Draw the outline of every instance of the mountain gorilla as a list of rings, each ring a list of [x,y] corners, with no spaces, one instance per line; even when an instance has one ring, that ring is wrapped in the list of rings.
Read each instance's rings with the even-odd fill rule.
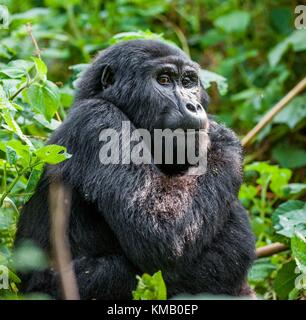
[[[249,294],[245,279],[254,256],[254,240],[249,225],[247,215],[236,196],[242,181],[242,155],[240,143],[234,133],[206,116],[208,98],[199,79],[199,67],[178,48],[158,41],[144,40],[132,40],[117,44],[103,51],[88,68],[79,83],[74,104],[67,118],[55,132],[48,143],[66,146],[72,158],[54,166],[47,166],[35,193],[23,209],[17,232],[17,243],[25,239],[30,239],[50,253],[50,234],[48,204],[49,183],[59,178],[72,189],[69,237],[75,271],[80,293],[82,299],[129,299],[136,286],[136,276],[161,270],[166,284],[169,297],[182,293],[196,294],[201,293],[237,295]],[[203,129],[207,131],[210,142],[207,152],[207,167],[204,175],[188,175],[189,163],[182,166],[175,162],[171,165],[139,164],[100,164],[99,153],[104,141],[98,141],[101,130],[111,128],[119,132],[123,121],[130,121],[131,129],[143,128],[151,132],[155,129]],[[22,292],[45,292],[56,298],[60,297],[57,272],[50,270],[22,274]]]

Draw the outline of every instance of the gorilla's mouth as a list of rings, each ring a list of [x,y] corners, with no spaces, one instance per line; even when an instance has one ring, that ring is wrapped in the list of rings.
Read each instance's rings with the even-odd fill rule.
[[[180,176],[188,174],[190,168],[197,168],[206,164],[206,158],[209,141],[207,130],[182,130],[181,134],[173,135],[170,131],[169,136],[165,135],[160,142],[155,140],[152,143],[152,156],[155,164],[163,174],[171,176]]]

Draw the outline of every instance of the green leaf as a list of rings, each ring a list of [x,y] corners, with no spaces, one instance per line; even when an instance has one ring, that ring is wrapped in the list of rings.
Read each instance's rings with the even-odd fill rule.
[[[5,68],[1,69],[0,73],[2,73],[6,75],[11,78],[21,78],[25,75],[24,71],[16,68],[10,67]]]
[[[273,7],[271,11],[270,18],[272,24],[275,29],[283,34],[287,34],[291,32],[292,32],[293,26],[292,22],[293,20],[293,10],[289,7]]]
[[[30,198],[32,193],[34,192],[43,171],[42,169],[37,169],[37,167],[34,168],[36,169],[33,169],[28,180],[27,185],[24,192],[28,194],[25,198],[24,201],[27,202]]]
[[[163,279],[161,271],[157,271],[153,276],[148,275],[150,274],[145,274],[144,273],[142,277],[137,276],[138,282],[136,290],[132,292],[134,301],[135,300],[165,300],[167,299],[167,295],[166,286]]]
[[[21,279],[11,270],[9,268],[9,277],[10,281],[19,284],[17,283],[21,283]]]
[[[292,101],[290,101],[286,107],[278,114],[274,117],[273,122],[274,123],[283,123],[287,125],[291,128],[293,129],[298,123],[306,117],[306,95],[302,95],[302,96],[295,97]]]
[[[32,148],[33,146],[31,142],[23,133],[21,129],[17,123],[14,119],[12,115],[9,110],[5,109],[2,111],[2,115],[6,123],[6,125],[1,124],[6,129],[11,131],[18,135],[21,140],[23,140],[26,144]]]
[[[268,257],[264,259],[261,259],[256,261],[249,272],[248,276],[248,280],[252,283],[257,283],[265,281],[265,279],[269,277],[272,271],[276,270],[276,266],[271,263]]]
[[[45,127],[53,131],[57,129],[61,124],[61,122],[55,119],[51,119],[51,120],[49,123],[42,114],[35,114],[33,118],[39,123]]]
[[[216,83],[218,90],[222,96],[226,94],[228,90],[228,86],[227,79],[222,76],[215,73],[207,70],[201,69],[200,72],[201,81],[205,89],[207,89],[210,87],[212,83]]]
[[[240,189],[239,194],[239,198],[242,199],[247,199],[251,200],[257,196],[258,191],[256,187],[252,185],[249,185],[243,184]]]
[[[22,144],[19,140],[11,140],[4,143],[0,143],[0,148],[3,152],[7,152],[8,148],[12,154],[14,150],[15,156],[13,157],[17,157],[13,160],[16,161],[24,168],[28,167],[30,164],[30,147],[27,145]],[[13,155],[11,154],[12,155],[7,155],[7,158]]]
[[[51,164],[56,164],[61,162],[71,157],[71,155],[66,152],[66,148],[62,146],[56,145],[47,145],[37,150],[35,153],[39,159],[46,163]]]
[[[222,32],[222,31],[215,29],[210,29],[203,35],[205,36],[200,36],[201,39],[200,40],[202,46],[207,47],[213,46],[221,42],[223,42],[227,35]]]
[[[238,10],[230,13],[226,15],[220,17],[215,20],[214,25],[219,28],[228,33],[241,33],[241,34],[245,32],[250,22],[251,17],[250,16],[249,12],[245,11],[238,11]]]
[[[33,60],[35,64],[36,74],[37,77],[44,82],[46,81],[47,70],[48,70],[46,65],[45,64],[41,59],[34,57],[32,57]]]
[[[272,155],[275,160],[281,164],[281,166],[293,169],[300,168],[306,165],[306,152],[303,148],[299,148],[299,147],[293,144],[283,143],[279,143],[277,146],[272,149]]]
[[[58,87],[54,83],[47,81],[43,84],[35,83],[28,88],[23,93],[26,100],[33,108],[37,112],[43,114],[49,122],[57,111],[60,105],[60,99]]]
[[[290,200],[281,204],[275,211],[272,216],[272,222],[275,229],[277,233],[285,236],[291,239],[296,232],[300,232],[304,237],[306,234],[306,204],[304,201],[296,200]]]
[[[25,76],[26,76],[33,66],[33,63],[30,62],[25,60],[16,60],[9,63],[8,64],[6,68],[1,68],[0,73],[2,73],[11,78],[21,78]]]
[[[14,228],[16,221],[16,212],[12,208],[4,207],[0,207],[0,234],[5,230],[7,230],[11,228]]]
[[[303,235],[297,232],[294,235],[291,239],[291,244],[292,254],[295,258],[298,266],[301,271],[306,274],[306,240],[304,236],[303,238]]]
[[[251,221],[251,226],[253,233],[257,236],[255,237],[259,237],[264,233],[269,230],[269,228],[264,219],[263,219],[259,217],[253,217]]]
[[[306,33],[302,30],[296,30],[289,36],[273,48],[268,55],[268,59],[271,66],[274,67],[278,64],[282,57],[289,48],[292,47],[294,52],[302,51],[306,50]]]
[[[288,296],[288,300],[297,300],[298,297],[301,291],[302,290],[300,290],[296,288],[295,288],[291,290]]]
[[[21,20],[31,21],[41,16],[41,17],[43,16],[47,17],[51,12],[49,8],[43,8],[37,7],[39,8],[34,8],[23,12],[17,13],[12,15],[12,21]]]
[[[284,194],[284,186],[287,185],[292,175],[292,171],[290,169],[282,168],[278,168],[272,175],[270,186],[270,188],[277,196],[282,197]]]
[[[300,183],[293,183],[286,185],[284,188],[284,192],[288,195],[297,194],[304,190],[306,190],[306,184]]]
[[[163,34],[159,34],[153,33],[149,30],[144,31],[138,30],[140,31],[132,32],[125,32],[117,34],[110,39],[110,44],[115,44],[122,41],[125,41],[137,39],[141,39],[158,40],[166,42],[167,41],[163,38]]]
[[[284,196],[284,188],[288,183],[292,175],[292,170],[285,168],[280,168],[276,165],[271,165],[265,162],[255,162],[245,167],[245,171],[254,171],[258,172],[261,176],[257,179],[257,183],[263,186],[270,181],[270,189],[279,197]]]
[[[279,299],[284,300],[288,298],[289,294],[294,288],[295,284],[295,280],[297,276],[295,272],[296,268],[296,264],[295,261],[290,261],[282,266],[282,267],[278,272],[274,282],[274,289],[277,294],[279,298]]]
[[[3,88],[7,95],[7,97],[11,96],[22,86],[27,82],[27,80],[24,76],[22,79],[2,79],[2,82]]]
[[[6,153],[7,159],[10,165],[15,165],[17,161],[17,154],[15,150],[9,146],[6,146]]]

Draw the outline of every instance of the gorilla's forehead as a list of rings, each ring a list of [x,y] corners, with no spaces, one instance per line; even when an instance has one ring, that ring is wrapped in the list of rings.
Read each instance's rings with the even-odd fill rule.
[[[149,66],[156,67],[160,66],[161,67],[165,65],[173,65],[176,69],[181,70],[186,69],[184,68],[189,67],[189,69],[194,69],[197,73],[199,69],[199,65],[188,58],[183,56],[171,55],[168,56],[160,57],[146,61],[143,65]]]

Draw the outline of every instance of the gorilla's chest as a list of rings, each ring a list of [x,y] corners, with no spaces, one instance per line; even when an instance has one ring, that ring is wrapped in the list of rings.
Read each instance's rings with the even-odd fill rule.
[[[194,193],[197,187],[197,177],[193,176],[172,177],[155,175],[152,179],[147,179],[144,185],[135,192],[133,201],[140,205],[146,204],[147,212],[148,214],[159,215],[165,218],[167,217],[171,218],[182,215],[191,209],[194,198]]]

